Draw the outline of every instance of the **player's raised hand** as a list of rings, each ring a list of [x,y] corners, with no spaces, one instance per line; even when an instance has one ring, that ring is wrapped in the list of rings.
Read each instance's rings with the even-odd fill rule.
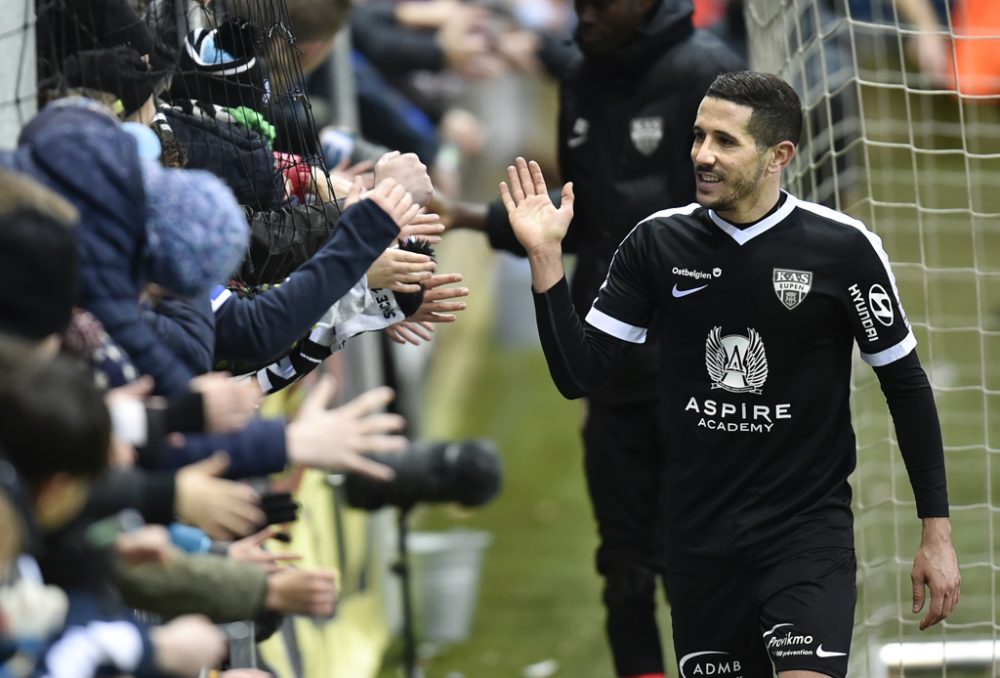
[[[550,199],[541,169],[535,161],[526,162],[523,157],[517,157],[514,165],[507,168],[508,182],[500,182],[501,199],[506,208],[516,237],[528,253],[559,244],[565,236],[572,218],[574,196],[571,182],[563,186],[561,206],[557,209]]]

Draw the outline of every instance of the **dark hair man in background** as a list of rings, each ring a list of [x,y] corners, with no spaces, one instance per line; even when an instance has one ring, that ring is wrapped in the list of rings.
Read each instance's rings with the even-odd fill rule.
[[[564,246],[567,252],[578,254],[571,297],[581,315],[585,313],[603,280],[616,247],[639,220],[665,204],[684,204],[694,199],[694,182],[690,167],[691,127],[703,92],[718,74],[744,66],[715,36],[693,29],[691,0],[576,0],[578,22],[573,46],[545,43],[538,56],[560,80],[559,161],[563,177],[577,185],[579,203]],[[664,443],[657,415],[657,353],[655,349],[634,351],[607,385],[589,394],[587,417],[583,433],[586,475],[600,538],[596,566],[605,581],[606,628],[618,676],[651,678],[665,673],[660,638],[655,616],[656,578],[663,564],[660,522],[663,480],[661,476]],[[502,205],[498,202],[479,212],[454,211],[454,226],[485,230],[494,248],[525,255],[512,232]]]
[[[552,206],[540,169],[519,157],[500,193],[531,265],[539,332],[553,378],[563,395],[576,398],[601,385],[630,345],[643,343],[655,327],[661,363],[659,420],[666,429],[665,493],[666,585],[674,622],[674,641],[681,675],[772,675],[772,662],[780,677],[846,676],[854,616],[856,567],[849,476],[855,466],[856,450],[848,403],[853,342],[878,376],[890,410],[924,532],[912,569],[914,613],[923,609],[926,585],[932,596],[921,630],[946,618],[959,600],[960,576],[951,533],[941,432],[932,390],[915,351],[916,341],[899,299],[895,279],[880,240],[860,222],[836,211],[798,199],[780,189],[782,172],[794,156],[802,127],[801,101],[789,84],[769,74],[742,72],[718,76],[697,110],[692,154],[698,203],[656,212],[638,224],[619,247],[584,325],[570,309],[560,243],[573,216],[573,185],[563,187],[561,208]]]

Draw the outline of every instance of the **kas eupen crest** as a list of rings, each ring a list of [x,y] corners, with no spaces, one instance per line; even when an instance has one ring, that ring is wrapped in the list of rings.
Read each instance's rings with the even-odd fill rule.
[[[747,336],[736,334],[721,336],[721,327],[715,327],[709,332],[706,342],[706,369],[713,383],[711,389],[723,389],[736,393],[750,392],[759,395],[768,375],[768,366],[764,345],[759,333],[751,328],[747,328]]]
[[[655,152],[661,142],[663,134],[663,117],[632,118],[630,130],[630,137],[637,150],[644,155],[648,156]]]
[[[789,310],[795,309],[805,298],[811,289],[813,272],[774,268],[773,273],[773,284],[774,290],[780,302]]]

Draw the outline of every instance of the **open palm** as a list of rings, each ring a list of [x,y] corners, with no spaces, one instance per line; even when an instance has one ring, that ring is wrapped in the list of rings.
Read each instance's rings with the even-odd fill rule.
[[[524,158],[517,157],[514,165],[507,168],[508,182],[501,182],[500,187],[501,198],[506,208],[515,235],[521,244],[529,253],[544,247],[560,243],[565,236],[573,214],[573,191],[571,182],[563,187],[561,206],[557,209],[550,199],[540,167],[535,161],[526,162]]]

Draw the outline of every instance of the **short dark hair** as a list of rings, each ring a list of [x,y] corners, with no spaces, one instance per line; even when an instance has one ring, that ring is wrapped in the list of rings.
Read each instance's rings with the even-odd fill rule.
[[[0,370],[4,375],[0,383],[0,444],[8,459],[31,486],[62,472],[77,477],[92,478],[102,473],[108,466],[111,428],[110,419],[102,394],[96,386],[91,370],[81,362],[61,355],[51,360],[39,355],[17,341],[5,337],[0,340]]]
[[[75,229],[79,212],[63,198],[25,175],[0,169],[0,331],[31,340],[38,340],[62,331],[68,325],[77,290],[78,259]]]
[[[803,116],[800,98],[792,87],[779,77],[767,73],[752,71],[741,71],[721,74],[711,84],[705,96],[726,100],[752,109],[748,130],[759,147],[766,148],[787,140],[798,146],[803,124]]]

